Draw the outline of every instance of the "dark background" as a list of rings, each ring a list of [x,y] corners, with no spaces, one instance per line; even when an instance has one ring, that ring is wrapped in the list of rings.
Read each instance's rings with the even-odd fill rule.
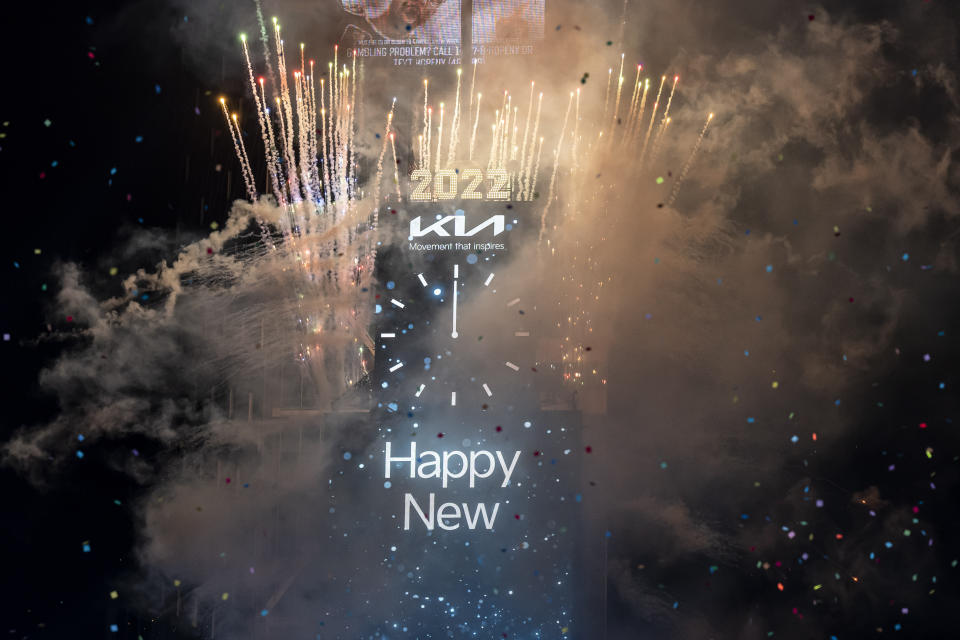
[[[2,432],[5,438],[21,426],[48,420],[58,409],[37,385],[39,370],[62,350],[73,348],[70,321],[50,314],[56,262],[77,262],[95,278],[95,287],[106,296],[119,292],[119,278],[108,275],[112,266],[122,274],[154,263],[225,217],[230,201],[244,195],[216,99],[222,92],[238,101],[243,95],[239,51],[230,60],[221,43],[234,40],[237,29],[228,20],[159,2],[92,2],[88,3],[28,3],[5,7],[6,38],[0,162],[3,185],[3,294],[0,298],[0,331],[11,335],[1,346],[5,375]],[[0,526],[0,547],[5,553],[0,579],[0,621],[10,638],[193,637],[188,630],[176,631],[174,620],[153,617],[128,601],[123,611],[106,594],[141,571],[134,557],[135,515],[125,506],[147,489],[98,463],[94,453],[84,464],[64,465],[39,487],[6,467],[0,468],[4,504]],[[888,501],[907,502],[931,479],[939,488],[922,506],[924,528],[935,531],[936,546],[922,563],[931,595],[917,601],[906,638],[943,638],[956,636],[957,570],[953,564],[960,527],[957,493],[956,397],[936,390],[937,383],[960,384],[953,370],[960,346],[954,334],[960,318],[955,275],[946,272],[929,275],[924,294],[901,319],[893,342],[909,346],[914,353],[935,352],[933,367],[916,359],[860,386],[862,392],[845,400],[845,411],[859,424],[819,467],[831,469],[831,481],[843,488],[877,486]],[[838,606],[824,605],[815,613],[840,639],[890,634],[900,617],[896,587],[876,584]],[[781,598],[748,571],[730,572],[714,583],[700,565],[687,567],[689,590],[723,593],[714,608],[781,614],[785,637],[813,637],[790,631],[791,611]],[[861,2],[832,8],[865,20],[897,19],[899,2]],[[894,96],[877,97],[875,108],[885,116],[917,108],[928,116],[927,127],[941,126],[937,101],[905,106]],[[156,244],[119,256],[115,249],[142,227],[168,231]],[[613,598],[609,605],[610,627],[641,625],[633,605]],[[874,548],[873,530],[850,522],[846,555]],[[917,241],[937,245],[954,231],[946,220],[933,223]],[[776,514],[780,498],[775,487],[754,496],[756,511]],[[884,558],[899,574],[910,574],[915,555]],[[921,445],[915,441],[916,424],[922,420],[934,426]],[[934,478],[922,449],[933,446],[939,461]],[[814,11],[793,3],[778,3],[786,13]],[[106,631],[109,622],[120,619],[127,623],[117,635]],[[941,20],[960,18],[957,10],[938,8]],[[879,401],[886,406],[882,423],[871,412]],[[888,474],[882,460],[897,462],[898,474]],[[85,540],[96,540],[91,553],[81,552]],[[121,443],[149,450],[149,441]],[[699,596],[709,618],[710,596]],[[211,42],[208,52],[194,48],[201,41]],[[623,561],[631,562],[629,548],[621,549]],[[732,24],[750,17],[727,16]],[[644,631],[657,638],[656,624]],[[909,55],[909,46],[890,55]]]

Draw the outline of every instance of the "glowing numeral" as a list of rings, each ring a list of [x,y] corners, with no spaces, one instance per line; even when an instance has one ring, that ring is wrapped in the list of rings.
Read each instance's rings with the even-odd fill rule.
[[[462,170],[462,175],[466,183],[461,193],[458,172],[450,169],[438,170],[435,174],[428,169],[418,169],[413,171],[410,178],[413,186],[409,200],[419,202],[453,200],[510,200],[512,191],[512,175],[504,169],[491,169],[486,172],[486,179],[491,185],[486,194],[479,193],[478,188],[484,180],[484,171],[475,168]]]
[[[483,180],[483,174],[481,170],[477,169],[468,169],[463,171],[463,177],[470,181],[461,194],[461,198],[467,200],[478,200],[483,199],[483,195],[476,191],[477,188]]]
[[[456,198],[458,189],[458,179],[455,170],[441,170],[437,172],[434,181],[434,197],[438,200],[450,200]]]
[[[426,169],[418,169],[413,171],[411,178],[412,181],[418,183],[410,195],[410,199],[414,201],[427,201],[431,200],[431,196],[428,191],[432,181],[432,175],[430,171]]]
[[[494,200],[510,200],[510,192],[508,184],[509,180],[509,174],[504,170],[495,169],[488,171],[488,178],[492,183],[492,187],[487,193],[487,198]]]

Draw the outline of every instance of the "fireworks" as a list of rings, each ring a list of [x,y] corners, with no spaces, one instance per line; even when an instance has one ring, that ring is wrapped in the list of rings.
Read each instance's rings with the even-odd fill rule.
[[[511,200],[532,202],[539,223],[538,244],[555,255],[554,235],[561,220],[582,217],[585,211],[605,211],[613,183],[606,189],[591,178],[607,165],[617,166],[616,179],[632,180],[649,174],[667,150],[674,159],[672,107],[680,77],[675,74],[661,112],[661,101],[669,77],[662,74],[649,116],[646,111],[651,82],[638,63],[632,86],[625,87],[626,53],[609,70],[601,111],[597,96],[583,95],[579,87],[563,101],[536,91],[535,79],[517,101],[508,88],[494,104],[485,103],[476,62],[472,68],[466,112],[469,142],[461,147],[463,72],[458,68],[448,116],[445,99],[434,109],[429,78],[422,79],[422,106],[412,111],[422,124],[414,139],[402,140],[392,125],[398,99],[394,98],[386,115],[374,176],[358,176],[356,115],[359,110],[357,56],[352,51],[349,64],[341,63],[336,46],[325,77],[316,79],[314,61],[307,63],[304,45],[300,46],[299,69],[289,70],[279,23],[273,20],[273,57],[276,61],[276,77],[271,77],[270,47],[264,46],[269,82],[256,78],[245,35],[241,41],[273,195],[285,215],[280,216],[283,247],[295,261],[314,296],[300,296],[303,316],[311,323],[333,322],[356,340],[373,345],[366,333],[370,318],[358,301],[347,311],[319,302],[341,292],[343,287],[365,288],[372,272],[379,209],[389,200],[404,204],[407,171],[401,172],[397,146],[413,150],[413,179],[422,181],[470,168],[483,153],[488,176],[505,175]],[[561,280],[573,288],[568,332],[563,341],[564,378],[584,384],[582,343],[591,329],[590,301],[597,302],[602,280],[595,282],[596,259],[580,257],[580,267],[568,269]],[[221,102],[250,199],[257,200],[256,183],[237,117]],[[673,205],[697,155],[714,114],[710,114],[673,185],[666,204]],[[543,198],[537,189],[544,146],[548,147],[549,179]],[[389,149],[393,188],[382,192],[383,164]],[[412,198],[430,200],[458,193],[444,191]],[[373,198],[363,198],[365,184]],[[357,379],[361,373],[354,372],[343,377]]]

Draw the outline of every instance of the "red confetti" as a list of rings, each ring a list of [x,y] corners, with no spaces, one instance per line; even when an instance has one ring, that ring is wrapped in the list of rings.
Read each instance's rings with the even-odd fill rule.
[[[497,431],[495,432],[501,432],[502,430],[502,426],[497,425],[495,430]]]
[[[586,446],[585,448],[585,452],[589,454],[590,453],[592,452],[592,447],[590,446]]]
[[[441,432],[437,434],[438,439],[439,438],[443,438],[444,437],[444,433]]]
[[[68,315],[67,317],[66,315],[66,321],[69,322],[73,322],[73,317],[72,315]]]

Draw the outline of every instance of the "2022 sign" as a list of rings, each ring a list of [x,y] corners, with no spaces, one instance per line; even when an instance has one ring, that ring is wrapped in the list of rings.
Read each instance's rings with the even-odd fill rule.
[[[483,170],[472,167],[461,172],[451,169],[444,169],[433,172],[428,169],[417,169],[412,172],[411,181],[414,185],[410,195],[410,200],[419,202],[457,200],[482,200],[507,201],[511,199],[511,173],[502,169],[491,169]]]

